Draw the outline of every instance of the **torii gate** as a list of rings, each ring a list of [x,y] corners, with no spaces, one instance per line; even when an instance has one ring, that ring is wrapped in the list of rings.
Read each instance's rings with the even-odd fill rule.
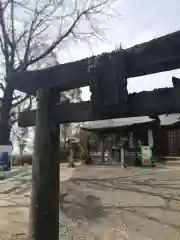
[[[21,113],[19,117],[19,123],[21,127],[36,126],[34,150],[32,182],[33,199],[32,212],[32,220],[34,240],[57,240],[59,237],[59,161],[58,157],[59,147],[59,124],[67,122],[79,122],[114,118],[138,116],[156,116],[161,114],[176,113],[180,113],[180,103],[179,99],[180,89],[178,80],[173,88],[158,89],[154,91],[130,94],[127,93],[127,78],[134,77],[176,69],[180,67],[180,31],[137,45],[128,49],[105,54],[98,56],[41,70],[36,71],[18,72],[14,72],[9,82],[14,89],[30,94],[35,95],[37,90],[37,109],[30,111]],[[92,93],[92,101],[68,104],[60,104],[60,92],[75,88],[83,87],[90,85]]]

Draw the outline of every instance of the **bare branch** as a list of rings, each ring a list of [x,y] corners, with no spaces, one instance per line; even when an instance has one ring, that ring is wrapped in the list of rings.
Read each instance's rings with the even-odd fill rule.
[[[52,0],[49,0],[42,8],[41,10],[38,10],[38,4],[37,6],[38,0],[36,3],[36,7],[35,7],[33,15],[34,15],[32,21],[30,25],[28,38],[26,42],[26,48],[24,56],[24,65],[27,65],[29,53],[30,53],[30,47],[32,38],[34,38],[43,33],[49,26],[46,26],[41,30],[34,36],[33,35],[36,31],[37,29],[41,27],[41,25],[45,24],[49,17],[53,15],[53,13],[57,10],[55,9],[54,9],[44,16],[39,20],[39,16],[40,18],[41,16],[50,5],[52,2]]]
[[[26,30],[25,28],[24,30],[17,39],[15,44],[18,45],[18,44],[28,32],[27,28]]]
[[[74,22],[68,30],[64,35],[59,37],[56,41],[53,42],[51,46],[47,49],[46,49],[44,53],[43,53],[39,56],[37,58],[33,59],[28,62],[28,65],[30,65],[40,60],[46,56],[55,49],[58,44],[71,33],[73,28],[74,28],[81,17],[84,13],[81,13],[81,14],[77,16],[76,20]]]
[[[3,5],[1,0],[0,1],[0,24],[2,32],[4,38],[7,43],[6,44],[10,46],[12,49],[13,47],[13,45],[9,37],[6,29],[4,15],[4,11],[5,9],[12,0],[7,2],[5,6],[5,8],[3,8]]]
[[[21,108],[21,104],[28,99],[29,100],[29,104],[25,107],[23,107],[23,111],[26,111],[31,109],[32,107],[32,102],[35,97],[30,96],[26,95],[25,97],[13,104],[12,105],[12,109],[15,109],[10,112],[11,123],[12,127],[18,120],[18,116]],[[18,98],[22,97],[19,95],[17,96],[15,96],[13,100],[18,100]]]
[[[27,107],[23,109],[23,111],[27,111],[31,109],[32,107],[32,102],[34,98],[35,100],[35,97],[30,96],[29,99],[29,103]]]
[[[22,98],[22,99],[18,101],[13,104],[12,105],[13,108],[16,107],[21,104],[29,98],[31,98],[31,96],[27,95],[26,96]]]
[[[11,126],[12,126],[16,123],[18,122],[18,118],[13,118],[15,119],[11,119]],[[14,132],[13,134],[15,134]]]
[[[0,0],[0,25],[4,41],[4,55],[5,53],[4,57],[5,55],[6,64],[9,64],[9,51],[8,47],[9,39],[6,29],[4,19],[4,10],[2,5],[2,1]]]
[[[36,3],[36,7],[34,11],[34,17],[30,25],[30,27],[27,41],[25,45],[26,45],[26,47],[24,55],[24,63],[22,63],[26,66],[28,61],[28,57],[30,49],[30,45],[32,37],[33,31],[33,27],[36,21],[37,17],[37,11],[38,13],[37,6],[37,1]]]
[[[3,8],[3,12],[5,12],[6,8],[7,8],[9,3],[10,3],[10,0],[6,0],[8,1],[4,3]]]
[[[33,38],[36,38],[48,29],[50,26],[47,24],[46,26],[34,35],[33,34]]]
[[[88,13],[92,12],[96,9],[100,8],[100,7],[108,2],[108,0],[105,0],[102,4],[102,2],[96,5],[94,5],[90,7],[79,13],[78,9],[77,12],[77,16],[73,23],[72,24],[68,29],[63,35],[60,34],[54,42],[41,54],[37,57],[33,59],[32,59],[28,62],[28,66],[29,65],[33,64],[37,62],[46,56],[56,48],[60,42],[62,42],[68,35],[72,33],[74,28],[75,28],[79,21],[83,16],[88,16]]]
[[[5,88],[3,84],[1,82],[0,84],[0,88],[4,93],[5,89]]]
[[[22,97],[19,95],[18,96],[14,96],[13,99],[13,101],[15,101],[19,99],[20,98]]]
[[[14,20],[14,0],[11,0],[11,28],[12,34],[11,32],[12,37],[12,41],[11,52],[11,56],[10,63],[12,69],[14,64],[15,50],[16,46],[15,39],[15,35]]]
[[[22,95],[16,95],[16,92],[14,92],[13,95],[13,101],[17,100],[22,97],[20,96]]]
[[[2,38],[0,38],[0,43],[1,49],[3,54],[5,55],[5,50]]]

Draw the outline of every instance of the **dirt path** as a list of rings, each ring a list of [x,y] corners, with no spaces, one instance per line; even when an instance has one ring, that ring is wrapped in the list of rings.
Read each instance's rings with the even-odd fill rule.
[[[118,239],[147,240],[151,239],[155,240],[178,239],[180,231],[180,192],[179,185],[180,181],[179,170],[173,169],[129,169],[123,170],[117,167],[94,167],[82,167],[77,170],[71,180],[61,184],[61,188],[68,193],[61,201],[61,211],[77,224],[69,224],[71,231],[79,236],[83,237],[94,234],[97,239]]]
[[[0,189],[1,190],[0,195],[0,239],[5,240],[13,239],[13,236],[20,234],[18,239],[22,239],[23,235],[21,235],[27,233],[28,217],[29,202],[29,198],[30,197],[26,196],[27,192],[31,188],[31,184],[29,180],[24,180],[26,181],[19,180],[19,183],[10,182],[9,184],[1,184]]]
[[[180,180],[179,169],[175,168],[167,169],[142,169],[134,168],[122,169],[116,166],[90,166],[86,167],[80,166],[75,169],[68,169],[66,165],[62,165],[60,173],[61,177],[60,187],[61,191],[60,204],[60,239],[72,239],[72,234],[74,240],[81,239],[96,239],[104,240],[109,239],[156,240],[177,240],[180,232],[180,191],[179,186]],[[8,240],[14,235],[18,233],[27,233],[29,205],[29,192],[31,188],[31,174],[27,176],[5,184],[0,184],[0,239]]]
[[[18,178],[7,181],[5,183],[1,182],[0,185],[0,240],[8,240],[13,239],[13,236],[19,234],[17,239],[24,239],[24,235],[27,233],[28,227],[29,206],[31,186],[31,167],[28,174],[22,177],[18,177]],[[60,171],[60,181],[65,181],[69,179],[72,175],[75,169],[71,169],[67,167],[67,164],[62,164]]]

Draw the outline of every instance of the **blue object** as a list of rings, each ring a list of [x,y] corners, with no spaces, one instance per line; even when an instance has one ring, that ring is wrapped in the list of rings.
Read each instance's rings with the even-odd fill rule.
[[[0,166],[1,170],[6,171],[10,171],[11,169],[11,154],[10,156],[9,152],[2,152],[0,155]]]

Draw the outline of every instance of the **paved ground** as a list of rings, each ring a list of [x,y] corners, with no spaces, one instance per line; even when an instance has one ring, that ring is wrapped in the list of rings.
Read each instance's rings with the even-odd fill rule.
[[[80,166],[75,169],[68,169],[66,165],[62,165],[60,174],[61,176],[61,192],[60,205],[61,209],[60,216],[60,239],[72,239],[72,234],[74,240],[87,238],[88,235],[90,239],[121,239],[146,240],[151,239],[156,240],[173,240],[177,239],[180,232],[180,190],[179,186],[180,180],[179,169],[172,167],[168,169],[141,169],[135,168],[121,169],[116,166],[90,166],[86,167]],[[31,187],[30,171],[17,179],[13,178],[5,183],[0,183],[0,239],[6,240],[18,233],[27,233],[28,223],[28,214],[29,194]],[[68,179],[72,174],[72,179]]]

